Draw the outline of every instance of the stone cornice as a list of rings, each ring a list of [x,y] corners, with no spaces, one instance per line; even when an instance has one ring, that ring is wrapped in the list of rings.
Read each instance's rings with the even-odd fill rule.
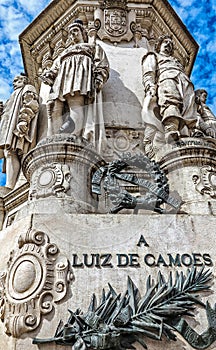
[[[4,208],[6,213],[18,207],[22,204],[26,202],[28,198],[29,188],[29,183],[26,182],[26,183],[16,189],[15,189],[11,191],[5,196],[4,197]]]

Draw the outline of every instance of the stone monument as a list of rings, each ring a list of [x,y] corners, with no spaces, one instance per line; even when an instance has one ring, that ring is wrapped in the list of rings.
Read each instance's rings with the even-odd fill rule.
[[[14,80],[14,92],[5,106],[1,105],[0,147],[6,163],[7,183],[1,190],[0,241],[2,246],[0,264],[0,348],[21,350],[26,349],[123,350],[132,349],[171,350],[216,349],[215,264],[216,258],[214,246],[216,203],[216,160],[215,117],[206,102],[207,92],[201,88],[194,92],[190,76],[199,46],[166,0],[101,0],[59,0],[50,2],[46,9],[19,36],[24,63],[25,73]]]

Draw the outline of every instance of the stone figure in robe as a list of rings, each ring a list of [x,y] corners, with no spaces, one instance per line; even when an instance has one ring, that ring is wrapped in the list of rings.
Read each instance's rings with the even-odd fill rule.
[[[177,58],[173,56],[174,47],[172,37],[168,35],[163,35],[157,41],[155,52],[150,52],[143,57],[142,65],[143,71],[143,83],[145,91],[145,96],[143,110],[143,118],[146,128],[144,143],[147,147],[147,151],[151,151],[151,147],[156,135],[160,138],[164,135],[166,142],[176,141],[182,136],[189,136],[195,125],[197,119],[196,115],[195,96],[193,85],[189,78],[186,74],[184,68]]]
[[[216,138],[216,118],[212,111],[211,110],[206,104],[206,102],[208,94],[206,90],[202,89],[199,89],[195,91],[195,99],[197,106],[197,113],[198,117],[197,128],[200,132],[200,136],[206,136],[214,138]]]
[[[0,124],[0,158],[4,158],[3,168],[3,172],[6,172],[6,187],[13,189],[18,179],[21,167],[21,163],[24,156],[31,149],[36,145],[36,136],[37,120],[39,108],[38,95],[34,86],[28,83],[28,80],[26,76],[21,74],[15,77],[13,83],[14,91],[7,102],[1,108],[0,113],[1,117]]]
[[[109,75],[109,64],[104,51],[97,43],[87,43],[87,36],[81,20],[76,20],[68,27],[70,44],[60,55],[56,60],[50,70],[44,73],[41,77],[44,82],[51,85],[51,89],[49,99],[47,106],[48,110],[48,122],[50,118],[48,125],[48,135],[59,133],[71,133],[79,137],[85,135],[88,139],[88,132],[85,130],[88,118],[87,113],[88,109],[87,106],[95,101],[96,97],[100,92]],[[66,106],[69,110],[69,117],[64,119],[64,111]]]

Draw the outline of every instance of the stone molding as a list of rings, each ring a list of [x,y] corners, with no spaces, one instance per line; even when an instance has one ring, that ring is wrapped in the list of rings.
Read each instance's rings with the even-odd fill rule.
[[[16,215],[17,210],[25,203],[27,202],[29,193],[29,183],[26,182],[26,183],[19,187],[12,190],[8,191],[6,187],[2,188],[1,190],[0,203],[0,227],[5,226],[5,227],[10,225],[14,219]],[[3,191],[2,191],[3,188],[5,190]]]
[[[199,167],[206,166],[216,166],[216,147],[214,139],[208,140],[207,139],[203,140],[196,138],[182,138],[179,142],[175,143],[171,146],[166,147],[163,154],[158,155],[158,160],[161,167],[167,174],[176,169],[191,166]]]
[[[26,182],[26,183],[19,187],[9,192],[3,199],[4,199],[4,203],[5,211],[8,212],[13,209],[21,205],[26,202],[28,198],[29,188],[29,183]]]
[[[48,163],[58,162],[62,162],[64,165],[67,161],[70,163],[75,160],[80,163],[89,164],[89,162],[96,165],[102,162],[102,158],[93,150],[91,146],[88,142],[83,140],[79,140],[75,137],[69,134],[65,134],[63,135],[55,135],[52,137],[48,137],[40,142],[35,149],[29,152],[23,161],[23,172],[29,182],[31,178],[33,173],[33,172],[37,170],[40,166],[44,166]]]
[[[55,303],[63,299],[66,295],[73,277],[69,262],[65,255],[61,254],[58,248],[54,243],[50,243],[48,235],[43,232],[34,229],[30,229],[25,233],[20,235],[18,242],[18,248],[12,251],[9,259],[7,272],[3,272],[0,277],[1,286],[0,295],[0,315],[1,319],[4,323],[6,330],[6,334],[11,335],[17,339],[21,334],[35,330],[40,325],[42,315],[48,314],[53,310]]]

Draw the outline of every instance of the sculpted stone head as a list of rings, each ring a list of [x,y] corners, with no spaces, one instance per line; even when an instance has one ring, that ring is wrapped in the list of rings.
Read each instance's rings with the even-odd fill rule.
[[[167,34],[159,37],[156,43],[155,48],[156,52],[164,54],[172,55],[174,50],[174,46],[172,38],[172,36],[168,34]]]
[[[81,20],[77,19],[68,27],[69,35],[71,39],[74,44],[82,42],[86,42],[87,40],[86,33],[84,28],[83,23]]]
[[[17,75],[14,79],[13,82],[13,86],[14,90],[15,90],[24,86],[28,83],[28,79],[27,76],[20,74],[21,75]]]
[[[199,89],[195,91],[195,101],[197,104],[202,103],[206,103],[207,98],[208,94],[206,90],[204,89]]]

